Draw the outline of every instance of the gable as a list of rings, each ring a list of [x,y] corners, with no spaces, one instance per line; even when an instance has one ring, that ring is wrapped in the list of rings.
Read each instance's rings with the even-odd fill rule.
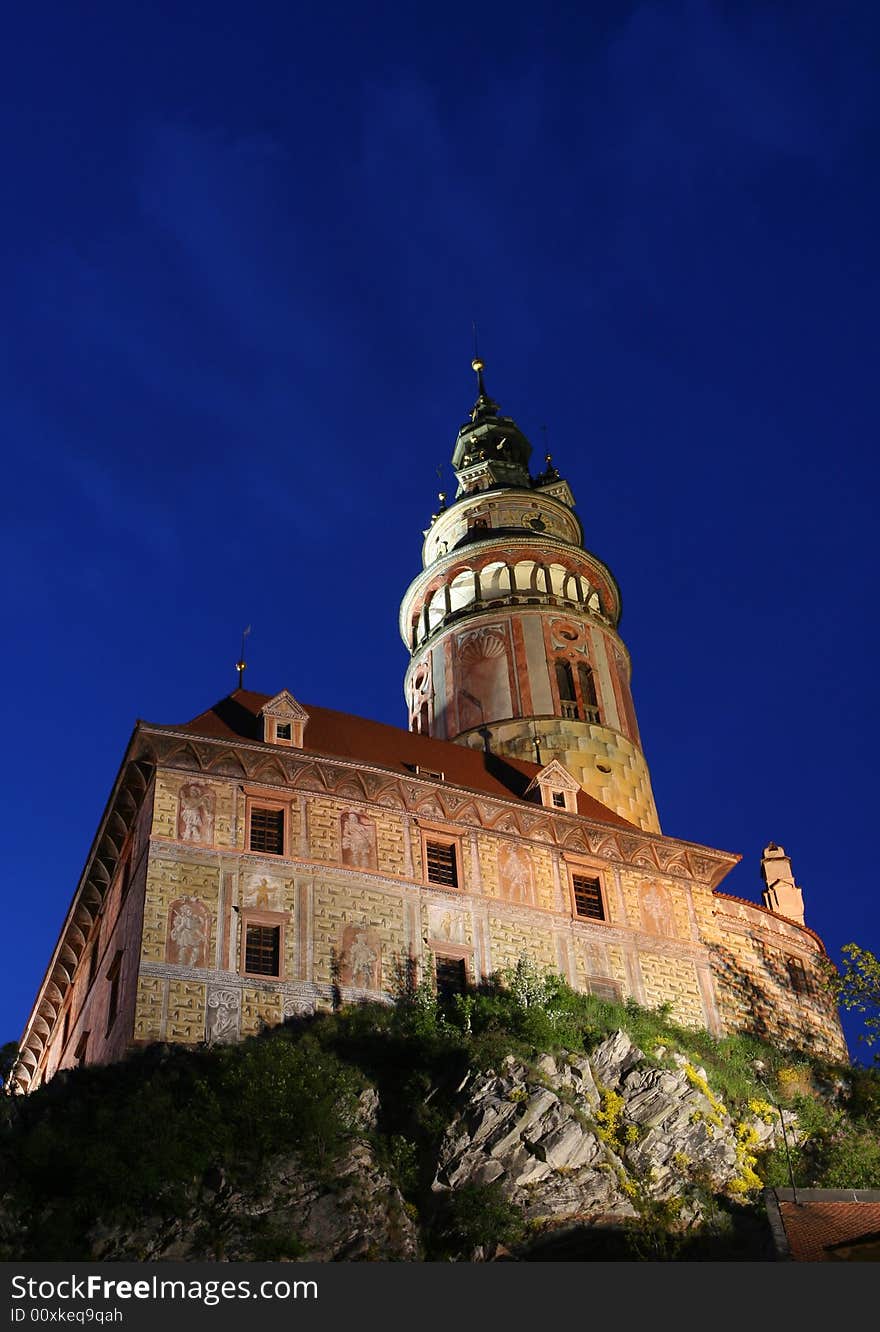
[[[288,690],[284,689],[263,705],[259,715],[284,720],[295,720],[304,722],[308,721],[308,714]]]

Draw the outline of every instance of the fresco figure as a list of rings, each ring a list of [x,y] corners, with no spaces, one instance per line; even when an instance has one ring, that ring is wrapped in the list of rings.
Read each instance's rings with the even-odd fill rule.
[[[169,907],[169,924],[166,951],[166,961],[184,966],[196,968],[205,966],[209,934],[208,911],[204,904],[192,898],[182,898]]]
[[[668,891],[659,883],[648,883],[640,886],[641,914],[644,927],[652,933],[664,937],[675,937],[676,933],[673,908]]]
[[[214,818],[214,792],[202,783],[190,782],[181,787],[179,795],[178,810],[178,838],[183,841],[209,845],[213,840]]]
[[[377,869],[376,836],[376,827],[374,821],[361,814],[346,810],[340,817],[342,856],[343,863],[353,867]]]
[[[518,847],[504,845],[499,849],[498,862],[499,876],[504,894],[512,902],[523,904],[533,904],[533,891],[532,868],[527,854]]]
[[[340,984],[365,989],[380,989],[381,942],[376,931],[368,928],[348,925],[343,928],[341,941],[339,971]]]

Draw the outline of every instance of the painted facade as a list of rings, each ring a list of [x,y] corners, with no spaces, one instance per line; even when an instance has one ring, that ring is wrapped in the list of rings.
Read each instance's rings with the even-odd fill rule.
[[[739,856],[662,835],[630,692],[630,659],[617,630],[621,599],[609,570],[585,549],[570,490],[550,463],[536,479],[528,474],[529,442],[487,396],[478,362],[479,398],[455,445],[459,495],[436,515],[423,543],[423,569],[404,595],[399,626],[412,656],[405,681],[410,731],[302,705],[286,689],[271,697],[241,689],[181,727],[138,723],[24,1035],[15,1076],[20,1091],[38,1087],[60,1068],[119,1059],[133,1046],[158,1041],[196,1044],[237,1039],[284,1018],[365,998],[391,1000],[413,969],[435,975],[439,984],[476,984],[525,956],[600,997],[669,1005],[676,1020],[712,1031],[751,1030],[785,1044],[847,1059],[839,1018],[821,983],[825,949],[803,919],[803,900],[782,847],[764,850],[764,905],[723,896],[718,887]]]

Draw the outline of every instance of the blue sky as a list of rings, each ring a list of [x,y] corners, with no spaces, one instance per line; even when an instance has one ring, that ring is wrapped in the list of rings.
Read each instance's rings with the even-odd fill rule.
[[[7,946],[0,982],[0,1041],[20,1032],[135,720],[184,721],[232,689],[241,628],[251,623],[249,686],[405,725],[397,615],[452,449],[472,399],[471,322],[476,319],[491,392],[571,483],[589,548],[609,563],[621,586],[637,709],[664,831],[743,854],[725,889],[757,899],[761,847],[775,839],[790,851],[812,924],[835,956],[849,939],[880,949],[873,857],[878,728],[872,681],[877,657],[875,504],[880,110],[876,79],[880,16],[872,3],[675,3],[420,8],[176,2],[141,6],[47,4],[6,15],[2,78],[0,406],[5,655]]]

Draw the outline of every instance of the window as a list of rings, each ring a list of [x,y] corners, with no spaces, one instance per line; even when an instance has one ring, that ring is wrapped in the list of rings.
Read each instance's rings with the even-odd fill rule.
[[[598,701],[592,668],[581,663],[578,667],[578,680],[580,687],[584,718],[588,721],[597,723],[599,719]]]
[[[622,986],[613,979],[602,977],[590,977],[588,984],[590,994],[607,1002],[618,1003],[622,1002]]]
[[[107,1031],[108,1035],[114,1024],[118,1011],[122,955],[122,950],[117,950],[112,963],[107,973],[107,978],[110,983],[110,990],[108,1006]]]
[[[281,926],[245,922],[244,969],[246,974],[278,977],[280,965]]]
[[[467,986],[467,971],[465,959],[436,955],[436,982],[438,999],[442,1002],[449,1001],[455,994],[463,993]]]
[[[577,798],[580,786],[569,770],[557,760],[553,760],[541,769],[525,791],[527,798],[534,790],[538,791],[542,805],[547,808],[577,813]]]
[[[807,973],[801,960],[795,957],[790,956],[785,959],[790,985],[795,994],[801,996],[809,996],[812,991]]]
[[[556,680],[562,717],[577,718],[577,707],[573,674],[571,666],[567,661],[558,658],[555,663]]]
[[[585,720],[589,722],[598,723],[600,719],[598,700],[593,672],[590,666],[583,662],[578,662],[574,670],[569,661],[559,657],[555,662],[555,674],[561,714],[564,718]]]
[[[285,913],[263,910],[243,909],[241,913],[240,970],[243,975],[280,979],[284,957],[285,927],[288,917]]]
[[[74,1055],[75,1063],[77,1067],[83,1066],[86,1061],[89,1032],[85,1030],[81,1035],[77,1043]]]
[[[425,840],[425,859],[426,877],[428,882],[449,887],[458,887],[458,873],[456,849],[456,842],[448,840]]]
[[[131,879],[131,849],[130,847],[122,869],[122,874],[120,894],[120,908],[125,901],[130,887]]]
[[[605,920],[605,914],[599,877],[580,873],[572,873],[572,888],[575,913],[576,917],[600,920]]]
[[[250,810],[249,835],[249,850],[269,854],[284,855],[284,809],[253,805]]]
[[[96,975],[99,958],[100,936],[100,919],[94,925],[89,964],[89,969],[87,989],[91,989],[93,983]]]
[[[263,738],[265,743],[291,747],[302,748],[304,729],[309,720],[308,715],[294,697],[287,690],[283,690],[265,704],[258,715],[263,725]]]

